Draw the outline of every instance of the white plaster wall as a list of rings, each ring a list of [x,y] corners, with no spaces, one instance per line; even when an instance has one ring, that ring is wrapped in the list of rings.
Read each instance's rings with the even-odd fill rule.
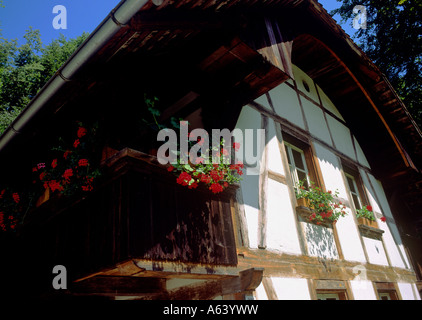
[[[354,217],[352,212],[349,208],[345,211],[348,213],[345,217],[341,217],[336,224],[337,232],[344,259],[348,261],[355,261],[365,263],[366,259],[363,247],[359,237],[359,231],[355,222]]]
[[[351,211],[349,208],[346,210],[348,214],[344,217],[339,218],[336,224],[337,232],[341,248],[345,259],[353,261],[366,262],[364,252],[357,227]],[[329,150],[318,143],[313,143],[322,173],[326,189],[335,192],[337,189],[340,198],[347,199],[347,193],[344,181],[340,169],[339,161],[336,155]]]
[[[280,149],[279,142],[275,129],[275,124],[273,120],[269,118],[268,125],[268,136],[270,141],[267,145],[267,168],[272,171],[281,175],[285,175],[285,171],[283,166]]]
[[[272,277],[271,280],[278,300],[309,300],[311,299],[309,291],[308,283],[306,279],[298,278],[292,278]]]
[[[328,97],[318,85],[316,85],[323,107],[331,112],[336,116],[342,120],[344,121],[344,119],[338,110],[332,102]]]
[[[302,97],[300,99],[302,103],[303,108],[310,133],[315,136],[332,146],[332,142],[325,119],[323,112],[320,108],[313,103],[306,99]]]
[[[350,130],[345,126],[334,118],[327,114],[327,120],[334,142],[336,149],[353,159],[356,160],[356,158],[351,137]]]
[[[301,252],[298,231],[296,225],[296,216],[293,210],[287,186],[272,179],[268,179],[267,200],[267,208],[266,212],[267,218],[266,242],[268,250],[284,252],[296,254],[301,254]]]
[[[399,282],[398,285],[399,290],[403,300],[421,300],[421,298],[415,284]]]
[[[380,183],[370,174],[365,174],[361,176],[367,189],[370,200],[375,212],[381,213],[388,218],[387,222],[382,222],[379,218],[377,221],[379,228],[384,231],[383,236],[383,240],[392,266],[403,268],[409,268],[410,264],[406,255],[398,229],[395,223],[387,200],[383,189]]]
[[[308,254],[311,256],[320,257],[328,259],[337,259],[339,258],[337,250],[333,233],[333,229],[318,225],[306,222],[301,222],[305,235],[307,242]]]
[[[236,125],[236,129],[242,130],[244,139],[246,139],[246,134],[247,130],[254,133],[253,137],[251,137],[253,141],[244,142],[241,147],[244,153],[246,148],[251,148],[253,143],[255,151],[257,144],[257,130],[262,128],[262,117],[260,113],[254,109],[249,106],[244,106],[241,111]],[[263,154],[262,151],[260,155],[256,155],[258,158],[258,163],[250,163],[248,164],[258,169],[261,167],[261,163]],[[247,159],[243,156],[244,163],[247,164]],[[250,131],[251,128],[254,131]]]
[[[302,112],[300,107],[298,97],[296,92],[286,84],[281,84],[269,92],[274,108],[275,112],[280,116],[291,122],[301,128],[305,129]]]
[[[270,105],[267,97],[266,94],[264,94],[262,95],[253,101],[255,101],[255,102],[269,110],[273,110],[272,109]]]
[[[326,148],[320,144],[314,141],[314,145],[316,156],[317,156],[322,173],[326,189],[333,191],[339,190],[339,197],[347,198],[347,194],[346,189],[344,182],[342,178],[339,161],[336,155]]]
[[[304,72],[300,69],[297,66],[293,65],[293,72],[297,87],[300,91],[317,103],[319,104],[319,100],[316,87],[313,80]],[[309,88],[309,93],[305,88],[305,87],[303,83],[304,80],[307,84]]]
[[[258,300],[268,300],[268,296],[264,287],[263,282],[261,282],[259,286],[255,289],[255,299]]]
[[[366,237],[362,237],[365,245],[368,257],[370,263],[375,264],[388,266],[388,262],[387,258],[382,241]]]
[[[372,282],[368,280],[351,280],[350,282],[350,286],[355,300],[377,300],[377,298]]]
[[[365,155],[364,155],[363,151],[360,146],[358,142],[355,137],[354,137],[356,153],[357,155],[357,161],[362,165],[370,169],[371,168],[370,165],[367,160]]]
[[[257,248],[258,244],[257,240],[258,232],[259,202],[259,172],[261,164],[259,162],[255,169],[249,171],[248,173],[255,173],[253,174],[245,174],[242,176],[241,187],[242,195],[244,203],[244,207],[246,222],[248,230],[249,244],[251,248]],[[255,110],[248,106],[244,106],[239,116],[236,128],[243,130],[248,129],[252,129],[256,130],[261,128],[261,114]]]

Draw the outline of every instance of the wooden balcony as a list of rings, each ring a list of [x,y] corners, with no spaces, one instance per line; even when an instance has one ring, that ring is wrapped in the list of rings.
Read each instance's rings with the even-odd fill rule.
[[[155,157],[130,149],[123,149],[103,162],[105,181],[94,191],[83,198],[53,198],[44,203],[31,213],[20,235],[20,248],[22,255],[29,259],[34,259],[40,263],[35,268],[42,272],[51,272],[53,266],[59,264],[67,268],[71,281],[91,278],[96,274],[107,274],[106,270],[117,270],[119,265],[130,265],[135,268],[131,261],[138,261],[138,265],[149,261],[151,272],[163,271],[158,266],[165,264],[177,264],[190,267],[179,268],[178,272],[188,273],[198,265],[202,265],[203,274],[218,274],[215,269],[227,268],[231,270],[225,275],[238,276],[236,248],[232,220],[232,210],[236,186],[229,187],[222,193],[216,195],[205,189],[192,190],[177,184],[174,176],[158,163]],[[127,274],[118,271],[118,275],[132,275]]]

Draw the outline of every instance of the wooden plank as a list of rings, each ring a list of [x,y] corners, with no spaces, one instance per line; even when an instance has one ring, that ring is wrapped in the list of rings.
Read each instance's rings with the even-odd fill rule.
[[[85,280],[73,283],[70,289],[72,293],[112,293],[117,295],[124,293],[131,293],[135,294],[140,293],[154,293],[163,292],[165,289],[165,279],[158,278],[140,277],[105,276],[100,275]]]

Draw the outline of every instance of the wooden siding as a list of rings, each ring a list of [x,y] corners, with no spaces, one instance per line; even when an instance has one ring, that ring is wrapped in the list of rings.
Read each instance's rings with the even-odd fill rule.
[[[29,257],[38,257],[45,270],[52,270],[45,265],[64,264],[74,278],[94,273],[131,258],[148,259],[157,263],[168,261],[196,263],[208,265],[210,270],[216,265],[237,265],[237,259],[231,213],[231,200],[234,189],[222,195],[215,195],[206,190],[191,190],[176,184],[175,176],[169,173],[162,167],[145,161],[153,157],[131,150],[126,149],[116,155],[106,174],[113,178],[92,194],[82,199],[51,199],[30,214],[30,220],[23,230],[21,239],[23,255]]]

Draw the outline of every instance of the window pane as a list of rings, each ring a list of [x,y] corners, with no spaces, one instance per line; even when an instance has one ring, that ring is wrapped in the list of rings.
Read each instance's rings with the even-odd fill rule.
[[[307,180],[307,176],[306,172],[303,172],[299,170],[297,170],[297,173],[299,181]],[[307,181],[304,186],[306,187],[304,188],[308,188],[308,186]]]
[[[347,176],[347,179],[349,187],[351,191],[352,192],[356,193],[355,187],[353,181],[353,179],[351,177]]]
[[[361,209],[361,207],[359,199],[357,195],[356,194],[352,194],[352,198],[356,209],[357,210]]]
[[[294,160],[296,167],[304,170],[305,169],[301,153],[297,151],[292,149],[292,153],[294,158]]]
[[[291,161],[289,151],[289,147],[287,146],[285,146],[287,156],[288,162],[291,166]]]

